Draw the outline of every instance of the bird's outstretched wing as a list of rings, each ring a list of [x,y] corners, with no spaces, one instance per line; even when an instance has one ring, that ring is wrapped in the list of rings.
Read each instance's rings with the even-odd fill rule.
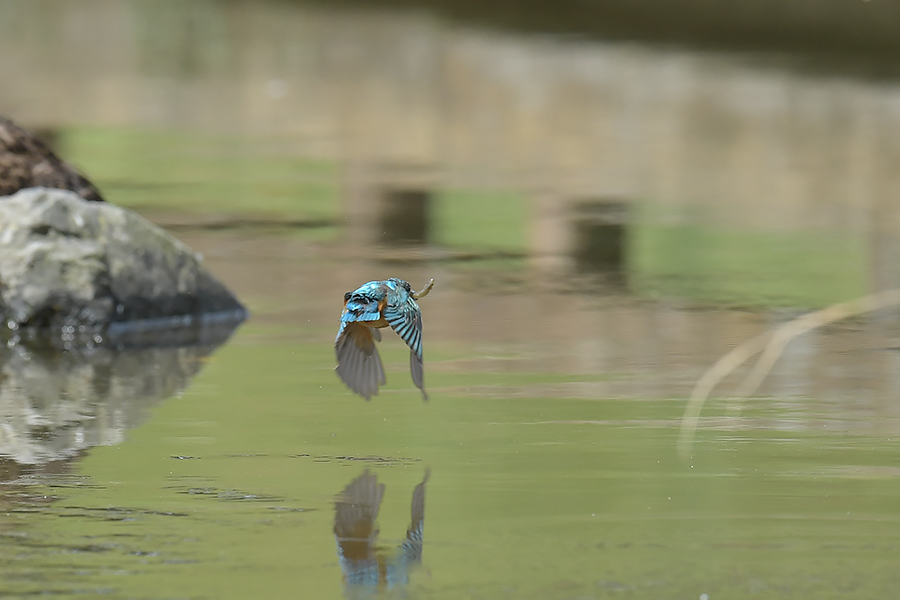
[[[417,355],[421,362],[422,352],[422,316],[418,305],[412,298],[408,298],[397,306],[389,304],[384,308],[383,313],[384,318],[391,327],[407,344],[413,353]]]
[[[364,397],[368,401],[373,396],[378,394],[379,386],[386,383],[385,370],[374,342],[381,340],[380,331],[355,322],[342,322],[341,328],[335,346],[337,361],[336,371],[341,379],[350,389]]]
[[[374,286],[375,282],[370,282],[353,292],[348,292],[345,296],[345,304],[341,319],[341,325],[336,339],[336,343],[343,333],[345,328],[351,323],[374,323],[380,321],[382,317],[381,312],[387,303],[386,295],[383,288]]]
[[[414,384],[422,391],[424,399],[429,399],[424,389],[422,338],[422,318],[420,308],[414,299],[408,297],[405,301],[396,305],[388,304],[383,311],[384,318],[391,327],[407,344],[411,350],[410,359],[410,366],[411,374]]]

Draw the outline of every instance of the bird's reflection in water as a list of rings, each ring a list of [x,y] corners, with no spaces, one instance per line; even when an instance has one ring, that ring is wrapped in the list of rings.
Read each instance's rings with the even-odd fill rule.
[[[421,563],[422,554],[425,498],[425,488],[429,475],[427,470],[422,482],[413,489],[411,508],[411,517],[405,538],[398,548],[383,548],[376,545],[378,530],[376,522],[385,487],[370,470],[366,469],[363,473],[350,482],[339,495],[335,503],[335,519],[334,530],[340,562],[343,574],[345,594],[348,598],[371,597],[380,590],[404,586],[408,583],[410,570]]]

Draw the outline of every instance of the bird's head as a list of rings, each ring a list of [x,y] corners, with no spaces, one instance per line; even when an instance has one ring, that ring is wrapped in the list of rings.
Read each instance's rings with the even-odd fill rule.
[[[414,299],[419,299],[427,295],[432,290],[435,280],[431,279],[424,289],[419,292],[413,292],[410,283],[404,280],[397,278],[389,278],[388,281],[397,289],[401,289],[405,291]]]
[[[395,289],[403,290],[412,295],[411,287],[410,283],[404,280],[397,278],[389,278],[388,281],[392,284]]]

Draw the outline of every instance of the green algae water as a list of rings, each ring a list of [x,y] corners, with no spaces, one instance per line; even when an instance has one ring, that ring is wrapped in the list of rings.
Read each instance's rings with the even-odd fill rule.
[[[1,596],[145,598],[351,597],[494,598],[791,598],[888,597],[898,583],[900,518],[896,439],[900,422],[890,400],[896,355],[880,332],[858,323],[798,339],[760,395],[743,401],[714,397],[704,411],[690,460],[679,461],[675,447],[689,386],[722,350],[774,321],[767,313],[689,310],[570,293],[487,291],[480,296],[467,290],[468,272],[441,267],[434,292],[424,301],[427,404],[409,380],[407,351],[397,336],[385,335],[381,346],[389,384],[369,403],[345,390],[333,372],[333,342],[343,289],[361,281],[362,273],[342,273],[326,284],[320,273],[338,268],[326,245],[241,232],[186,236],[216,270],[230,264],[233,284],[255,313],[222,347],[200,351],[180,349],[138,356],[145,382],[110,399],[97,387],[72,383],[98,377],[73,367],[56,406],[42,406],[42,388],[4,387],[5,414],[20,416],[20,429],[4,428],[4,448],[26,437],[45,452],[32,452],[30,464],[6,463],[2,486]],[[335,535],[335,506],[344,488],[367,471],[384,487],[369,536],[373,565],[392,577],[349,577],[342,567]],[[396,564],[396,557],[407,536],[413,491],[426,478],[420,560]],[[423,281],[427,264],[357,266]],[[278,259],[316,252],[319,260]],[[108,389],[136,379],[120,375]]]
[[[900,590],[900,333],[895,310],[817,329],[793,339],[753,398],[732,397],[749,365],[727,378],[703,407],[688,458],[678,458],[681,421],[693,385],[716,360],[739,344],[806,311],[898,285],[897,175],[900,96],[893,53],[844,56],[838,43],[823,57],[766,50],[769,39],[727,52],[657,39],[609,39],[575,7],[555,25],[554,8],[392,4],[261,1],[145,2],[0,0],[0,112],[43,135],[115,204],[135,210],[188,243],[252,314],[223,344],[41,353],[0,343],[0,598],[221,599],[348,598],[587,600],[886,599]],[[390,330],[379,345],[389,381],[369,403],[348,391],[334,374],[334,343],[344,292],[389,276],[436,287],[423,302],[426,404],[410,379],[407,347]],[[871,17],[887,3],[842,3]],[[639,30],[660,33],[657,11]],[[421,243],[385,249],[389,237]],[[838,19],[865,36],[858,18]],[[773,13],[771,32],[785,23]]]

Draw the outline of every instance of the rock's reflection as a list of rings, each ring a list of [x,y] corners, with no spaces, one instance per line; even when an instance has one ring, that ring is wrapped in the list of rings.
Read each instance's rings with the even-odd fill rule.
[[[106,347],[66,352],[34,349],[21,345],[0,345],[0,461],[22,465],[45,465],[59,461],[68,462],[91,446],[116,444],[123,440],[126,429],[139,425],[148,407],[183,390],[202,367],[205,359],[218,345],[212,344],[187,346],[113,349]],[[0,469],[0,480],[20,469]]]
[[[380,548],[376,544],[379,531],[376,522],[385,487],[370,470],[366,470],[345,487],[335,502],[335,521],[334,530],[344,581],[346,598],[369,597],[378,590],[408,584],[410,570],[421,563],[422,556],[425,498],[425,487],[430,474],[427,470],[422,482],[413,489],[411,508],[411,518],[404,540],[397,549]]]

